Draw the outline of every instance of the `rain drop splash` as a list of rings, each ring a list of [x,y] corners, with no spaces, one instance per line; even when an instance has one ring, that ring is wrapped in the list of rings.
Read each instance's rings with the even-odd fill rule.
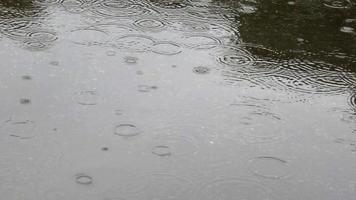
[[[89,185],[93,183],[93,178],[91,176],[84,174],[77,174],[76,176],[75,174],[75,179],[76,183],[83,185]]]
[[[136,57],[131,56],[128,56],[124,57],[124,59],[125,63],[130,64],[136,64],[137,63],[139,59]]]
[[[32,77],[28,75],[23,75],[22,78],[24,80],[32,80]]]
[[[210,68],[202,66],[197,66],[199,67],[194,67],[193,70],[194,73],[199,74],[208,74],[210,72]]]
[[[135,125],[129,124],[120,124],[115,127],[115,132],[114,134],[119,136],[126,137],[132,137],[137,136],[141,134],[141,132]]]
[[[31,103],[31,100],[26,98],[21,98],[20,100],[20,104],[25,105],[27,105]]]
[[[89,90],[85,91],[81,91],[76,94],[75,98],[78,104],[82,105],[86,105],[88,106],[93,105],[97,105],[98,101],[98,95],[96,91],[94,90]]]

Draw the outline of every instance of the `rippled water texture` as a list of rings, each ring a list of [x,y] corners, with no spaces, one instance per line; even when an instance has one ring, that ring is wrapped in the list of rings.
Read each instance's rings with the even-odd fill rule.
[[[109,0],[0,0],[0,157],[0,199],[13,200],[289,200],[351,200],[356,197],[356,0]]]

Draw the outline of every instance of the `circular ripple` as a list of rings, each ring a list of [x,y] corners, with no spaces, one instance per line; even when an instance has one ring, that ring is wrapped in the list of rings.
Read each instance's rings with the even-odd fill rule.
[[[36,3],[43,5],[54,5],[59,4],[64,0],[33,0],[35,4]]]
[[[285,178],[289,176],[290,176],[288,162],[282,159],[275,157],[265,156],[261,156],[255,158],[250,161],[249,166],[249,170],[256,175],[259,176],[266,178],[274,179],[278,179]]]
[[[356,93],[352,94],[348,99],[348,102],[352,109],[356,110]]]
[[[37,134],[35,134],[35,129],[36,125],[34,121],[20,117],[15,117],[17,118],[12,118],[6,121],[2,130],[4,130],[1,132],[7,133],[9,136],[22,139],[28,139],[33,137]]]
[[[109,1],[104,1],[97,6],[92,8],[91,11],[96,15],[106,18],[118,17],[119,18],[129,18],[135,16],[139,16],[147,14],[152,12],[153,11],[148,9],[148,8],[129,0],[125,1],[107,0]]]
[[[185,8],[190,5],[189,1],[185,0],[149,0],[152,4],[158,7],[166,9],[178,9]]]
[[[76,183],[83,185],[89,185],[93,183],[93,178],[91,176],[84,174],[77,174],[76,176],[75,174],[75,179]]]
[[[322,1],[324,6],[331,8],[338,9],[344,9],[351,8],[352,6],[351,2],[348,0],[324,0]]]
[[[163,28],[165,27],[165,23],[163,21],[156,19],[139,19],[141,20],[136,20],[134,23],[135,26],[142,29],[154,30],[158,30]]]
[[[75,13],[79,13],[85,11],[89,6],[87,1],[83,0],[62,0],[61,4],[67,12]]]
[[[45,31],[34,31],[29,33],[28,34],[28,39],[29,37],[31,41],[48,42],[52,42],[58,39],[57,35],[55,34],[57,33]]]
[[[41,29],[41,27],[45,27],[45,25],[37,21],[37,19],[33,18],[13,18],[15,19],[5,20],[1,22],[0,21],[0,26],[3,26],[0,30],[1,33],[8,37],[12,39],[20,40],[24,40],[28,39],[28,34],[35,31],[36,33],[36,30]]]
[[[221,41],[217,38],[213,36],[204,34],[196,34],[192,35],[182,36],[183,42],[183,44],[190,48],[203,49],[208,49],[213,47],[213,45],[217,45],[222,44],[222,41]]]
[[[229,46],[217,46],[214,50],[214,56],[216,56],[217,62],[229,67],[224,69],[229,71],[232,75],[236,73],[245,73],[250,75],[263,74],[273,74],[281,70],[281,67],[277,64],[279,59],[279,54],[271,50],[262,47],[250,45],[245,45],[241,46],[235,46],[237,47]]]
[[[128,56],[124,57],[124,59],[125,63],[130,64],[136,64],[137,63],[139,59],[136,57],[131,56]]]
[[[47,49],[48,47],[49,49],[49,44],[44,43],[37,41],[25,41],[23,44],[23,48],[30,51],[42,51]]]
[[[89,45],[87,46],[94,45],[100,45],[105,44],[108,40],[108,34],[105,32],[98,29],[90,28],[86,28],[88,29],[79,29],[71,31],[69,37],[68,35],[68,40],[76,44],[83,45]]]
[[[122,49],[139,52],[143,52],[150,51],[152,47],[155,43],[154,39],[150,37],[143,35],[126,35],[116,38],[114,41],[114,46],[117,48]]]
[[[179,19],[171,21],[170,20],[169,28],[175,31],[177,31],[187,33],[196,34],[200,33],[209,34],[215,37],[221,38],[225,37],[229,38],[234,37],[238,34],[236,30],[230,26],[229,25],[221,24],[214,23],[206,20],[192,20]]]
[[[98,23],[100,24],[95,24],[89,27],[89,29],[97,29],[102,31],[111,35],[123,35],[134,32],[138,32],[136,30],[131,27],[125,25],[114,23]]]
[[[93,105],[97,105],[99,97],[98,98],[98,93],[94,90],[88,90],[84,91],[81,91],[77,93],[76,92],[75,99],[79,105],[84,105],[89,106]]]
[[[227,179],[223,180],[218,180],[207,184],[202,187],[199,191],[197,200],[218,200],[216,199],[223,200],[269,200],[274,199],[270,190],[258,183],[251,181],[247,180],[233,179]]]
[[[227,13],[217,9],[213,9],[199,8],[195,7],[194,9],[189,9],[185,10],[185,14],[189,15],[190,18],[194,18],[191,20],[193,21],[198,19],[206,21],[221,22],[226,20],[226,19],[223,14],[223,13]]]
[[[129,124],[120,124],[115,127],[115,132],[114,134],[119,136],[126,137],[131,137],[136,136],[140,134],[141,134],[141,130],[138,129],[135,125]]]
[[[180,45],[172,42],[156,42],[152,47],[151,51],[157,54],[166,55],[176,55],[182,52]]]
[[[158,145],[154,147],[153,146],[152,153],[153,154],[161,157],[165,157],[173,155],[172,154],[170,149],[169,146],[163,145]]]
[[[311,64],[308,71],[295,70],[287,69],[283,71],[279,74],[275,74],[268,78],[271,80],[283,89],[289,90],[306,93],[328,93],[332,94],[343,93],[347,92],[355,83],[355,77],[348,73],[336,71],[324,71],[313,67],[319,66],[319,64],[315,65]]]

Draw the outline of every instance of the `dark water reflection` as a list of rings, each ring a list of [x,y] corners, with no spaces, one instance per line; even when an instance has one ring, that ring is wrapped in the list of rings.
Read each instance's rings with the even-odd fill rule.
[[[352,0],[311,0],[307,1],[257,0],[124,0],[0,0],[0,95],[1,110],[0,117],[0,195],[8,200],[28,199],[45,200],[75,199],[98,200],[217,199],[225,200],[234,199],[296,199],[353,199],[356,193],[356,174],[354,169],[356,146],[356,3]]]

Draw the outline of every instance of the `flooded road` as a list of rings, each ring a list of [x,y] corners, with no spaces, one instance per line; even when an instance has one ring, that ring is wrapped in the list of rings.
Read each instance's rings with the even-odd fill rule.
[[[356,2],[352,0],[311,0],[305,1],[257,0],[0,0],[0,112],[0,199],[13,200],[233,200],[350,200],[356,197]]]

